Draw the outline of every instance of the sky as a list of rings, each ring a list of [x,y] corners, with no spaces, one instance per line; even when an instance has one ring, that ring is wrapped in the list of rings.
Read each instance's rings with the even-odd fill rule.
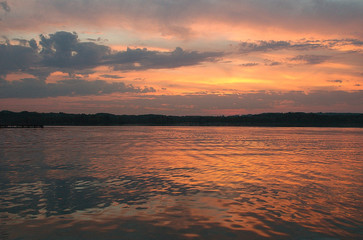
[[[0,110],[81,113],[147,114],[182,115],[236,115],[272,112],[363,112],[363,0],[130,0],[0,0]]]

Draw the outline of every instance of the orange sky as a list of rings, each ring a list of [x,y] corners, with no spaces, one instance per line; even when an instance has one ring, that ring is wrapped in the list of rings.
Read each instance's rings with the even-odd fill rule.
[[[85,113],[106,112],[122,114],[220,115],[272,112],[302,111],[309,112],[363,112],[363,14],[363,2],[356,0],[297,0],[285,1],[281,0],[261,1],[236,0],[218,1],[206,0],[192,1],[186,0],[142,1],[138,0],[120,1],[99,1],[14,0],[0,2],[0,32],[3,37],[0,41],[0,110],[56,112],[60,111]]]

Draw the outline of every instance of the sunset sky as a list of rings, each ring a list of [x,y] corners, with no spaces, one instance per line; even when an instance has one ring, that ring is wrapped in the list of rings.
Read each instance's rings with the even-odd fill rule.
[[[271,112],[363,112],[363,0],[154,0],[0,0],[0,110],[80,113],[149,114],[182,115],[229,115]]]

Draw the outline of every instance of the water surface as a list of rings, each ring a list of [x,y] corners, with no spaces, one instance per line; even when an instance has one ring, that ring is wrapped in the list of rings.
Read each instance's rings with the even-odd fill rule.
[[[363,237],[362,219],[363,181],[363,129],[349,128],[283,128],[241,127],[126,127],[47,127],[43,129],[0,129],[0,239],[188,239],[358,239]]]

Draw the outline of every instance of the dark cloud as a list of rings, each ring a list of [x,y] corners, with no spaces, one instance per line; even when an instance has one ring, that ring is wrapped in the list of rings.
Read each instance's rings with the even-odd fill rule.
[[[280,62],[268,59],[264,59],[264,65],[267,66],[277,66],[282,64],[284,63]]]
[[[320,112],[361,112],[363,108],[363,91],[332,91],[323,90],[310,92],[296,91],[289,91],[285,92],[271,91],[258,91],[246,93],[224,94],[213,94],[203,93],[183,95],[138,95],[131,98],[121,99],[116,97],[106,99],[102,97],[84,98],[75,98],[64,101],[61,99],[52,100],[58,102],[57,106],[44,106],[46,111],[71,111],[75,109],[78,111],[87,112],[92,108],[92,112],[105,112],[125,114],[146,114],[150,113],[172,115],[206,115],[235,114],[265,112],[313,111]],[[39,101],[38,99],[23,101],[15,99],[15,106],[20,110],[25,108],[34,109],[34,104]],[[64,91],[60,94],[58,89],[58,94],[44,94],[39,90],[36,96],[32,95],[27,97],[51,96],[55,95],[74,96],[74,91]],[[7,91],[3,89],[3,85],[0,85],[0,95],[2,98]],[[38,83],[42,88],[43,91],[49,91],[44,85],[44,83]],[[42,106],[37,106],[36,109],[43,112]],[[91,91],[97,95],[102,95],[96,90]],[[20,95],[12,90],[14,97]],[[149,90],[140,89],[135,92],[142,91],[148,91]],[[0,84],[5,80],[0,80]],[[8,92],[6,97],[10,97]],[[134,92],[131,88],[130,92]]]
[[[348,39],[347,41],[351,43],[352,45],[359,46],[363,46],[363,41],[356,39]]]
[[[249,41],[239,42],[237,46],[238,52],[246,54],[254,52],[263,52],[283,50],[290,50],[305,51],[323,49],[327,50],[329,49],[333,49],[337,47],[346,46],[350,45],[359,47],[363,45],[363,41],[356,39],[338,39],[316,40],[309,40],[303,39],[299,41],[276,41],[272,40],[266,41],[255,41],[251,42]]]
[[[125,51],[119,52],[115,54],[109,56],[106,62],[109,65],[114,65],[114,70],[142,70],[149,69],[172,68],[176,68],[180,67],[185,66],[197,65],[203,62],[209,61],[214,61],[224,54],[220,52],[204,52],[202,53],[194,51],[185,51],[181,48],[177,47],[174,51],[168,52],[150,51],[145,48],[143,49],[138,48],[136,49],[131,49],[129,48]]]
[[[288,60],[293,61],[302,62],[306,64],[312,65],[319,64],[324,62],[330,58],[329,56],[321,55],[298,55],[298,56],[291,58]]]
[[[19,45],[11,45],[8,40],[6,44],[0,44],[0,74],[6,74],[10,72],[21,71],[33,71],[37,68],[41,68],[45,71],[52,71],[61,70],[67,72],[71,72],[101,66],[109,66],[115,69],[127,71],[132,70],[157,69],[164,68],[179,68],[177,67],[196,65],[208,61],[213,61],[224,54],[220,52],[207,52],[185,51],[179,47],[170,52],[150,51],[146,48],[142,49],[131,49],[129,48],[125,51],[113,51],[107,46],[90,42],[81,42],[78,38],[78,34],[62,31],[47,35],[40,35],[39,45],[34,39],[29,41],[22,39],[16,39]]]
[[[33,39],[29,40],[18,38],[13,38],[12,40],[17,42],[19,44],[16,44],[24,47],[30,47],[35,50],[38,50],[38,46],[37,42]],[[9,42],[11,41],[5,37],[4,37],[6,40],[6,45],[13,45]]]
[[[321,90],[317,91],[313,91],[307,94],[302,92],[299,94],[294,94],[294,92],[285,95],[286,99],[291,99],[295,106],[306,106],[310,107],[317,106],[332,106],[338,104],[356,106],[362,106],[363,100],[363,91],[350,91],[352,92],[344,91],[328,91]]]
[[[4,11],[9,12],[12,10],[10,8],[6,1],[2,1],[4,2],[0,2],[0,6]]]
[[[40,34],[41,41],[39,43],[42,49],[40,53],[43,59],[42,64],[44,66],[60,68],[80,69],[94,67],[100,65],[102,65],[102,61],[106,56],[110,54],[110,48],[106,46],[96,44],[92,42],[80,42],[76,33],[62,32],[57,32],[54,34],[50,34],[49,37]]]
[[[136,98],[119,100],[110,100],[106,102],[94,100],[82,100],[78,103],[82,106],[86,106],[88,103],[95,107],[98,104],[103,107],[107,105],[107,109],[102,109],[111,112],[120,112],[131,114],[146,114],[150,112],[169,115],[200,115],[221,114],[221,112],[235,112],[239,110],[241,113],[246,111],[250,112],[297,111],[330,111],[332,110],[344,112],[360,112],[363,106],[363,91],[312,91],[308,93],[301,91],[290,91],[286,92],[268,91],[256,91],[256,92],[233,94],[210,94],[206,93],[183,95],[154,95],[140,96]]]
[[[108,40],[107,39],[103,39],[100,37],[96,38],[98,39],[93,38],[89,38],[85,39],[88,41],[95,42],[107,42]]]
[[[266,61],[265,64],[267,66],[277,66],[283,64],[281,62],[273,61]]]
[[[241,64],[238,66],[245,67],[251,67],[259,65],[260,64],[254,62],[252,63],[247,63]]]
[[[329,82],[337,83],[341,83],[344,81],[340,80],[326,80]]]
[[[271,41],[267,41],[245,42],[240,42],[238,45],[238,50],[241,54],[242,53],[261,52],[292,49],[297,50],[303,51],[306,50],[310,50],[318,48],[323,47],[321,44],[308,42],[295,43],[288,41],[279,41],[269,40]]]
[[[266,109],[273,109],[280,106],[286,105],[286,102],[289,102],[289,107],[297,107],[332,106],[336,104],[358,105],[362,105],[363,99],[363,91],[352,92],[338,91],[313,91],[309,93],[305,93],[301,91],[280,92],[268,91],[259,91],[250,93],[219,95],[215,94],[211,95],[200,95],[196,96],[194,95],[174,97],[172,96],[165,96],[162,102],[168,103],[174,105],[170,107],[177,107],[181,102],[186,105],[194,105],[197,110],[207,109],[211,110],[216,109],[243,109],[247,110]]]
[[[38,50],[38,46],[37,42],[33,39],[32,38],[29,42],[29,45],[32,49],[37,50]]]
[[[244,53],[246,53],[258,51],[262,51],[275,50],[284,49],[289,47],[292,45],[288,42],[284,41],[260,41],[256,42],[243,42],[239,43],[239,52]]]
[[[236,44],[237,48],[235,48],[237,53],[242,54],[252,54],[262,52],[282,51],[286,50],[301,53],[309,52],[310,53],[324,52],[332,56],[325,55],[309,54],[301,54],[295,57],[286,59],[283,61],[276,61],[268,59],[264,59],[264,66],[275,66],[287,63],[293,61],[300,63],[308,64],[312,65],[321,63],[326,61],[334,56],[342,56],[342,53],[347,54],[358,54],[361,52],[360,48],[363,44],[363,42],[357,39],[339,39],[317,40],[310,40],[302,39],[298,41],[276,41],[272,40],[266,41],[252,41],[240,42]],[[350,50],[346,50],[345,46],[349,46]]]
[[[104,74],[105,75],[100,75],[100,77],[108,78],[115,79],[120,79],[125,77],[123,77],[118,75]]]
[[[32,78],[28,78],[15,81],[7,81],[3,79],[0,79],[0,98],[40,98],[64,96],[75,96],[98,95],[102,95],[114,93],[142,93],[155,92],[156,90],[151,87],[146,87],[142,88],[136,87],[130,84],[128,85],[124,83],[120,82],[109,83],[101,80],[92,81],[88,81],[80,79],[62,80],[55,83],[47,83],[43,80]]]
[[[93,68],[99,66],[109,66],[116,70],[121,70],[125,71],[168,68],[176,68],[186,66],[198,65],[204,62],[211,62],[220,60],[226,53],[220,52],[208,52],[186,51],[179,47],[172,51],[167,52],[155,51],[151,51],[145,48],[142,49],[138,48],[134,49],[128,48],[124,51],[113,51],[107,46],[93,42],[81,42],[78,37],[77,33],[60,31],[53,34],[45,35],[40,35],[40,39],[39,43],[33,39],[29,40],[21,39],[12,39],[18,42],[18,45],[11,45],[8,39],[5,44],[0,44],[0,74],[4,75],[11,72],[22,71],[29,73],[43,71],[48,73],[59,70],[69,73]],[[241,42],[238,46],[238,52],[245,53],[273,51],[289,49],[303,51],[349,44],[358,46],[362,42],[354,39],[333,39],[328,41],[308,40],[301,40],[300,42],[282,41],[269,41]],[[330,57],[319,55],[299,55],[288,60],[293,61],[299,61],[308,64],[317,64],[327,60]],[[274,66],[280,64],[279,62],[270,62],[264,64]],[[253,66],[249,63],[242,66]]]
[[[363,41],[362,41],[358,39],[346,38],[342,38],[344,39],[329,39],[318,41],[320,40],[315,40],[316,43],[323,45],[327,48],[329,48],[333,49],[337,47],[344,46],[352,46],[359,47],[363,45]]]
[[[12,72],[23,71],[29,70],[32,67],[36,66],[40,59],[40,57],[37,52],[33,48],[24,46],[16,45],[0,44],[0,75],[4,75]]]

